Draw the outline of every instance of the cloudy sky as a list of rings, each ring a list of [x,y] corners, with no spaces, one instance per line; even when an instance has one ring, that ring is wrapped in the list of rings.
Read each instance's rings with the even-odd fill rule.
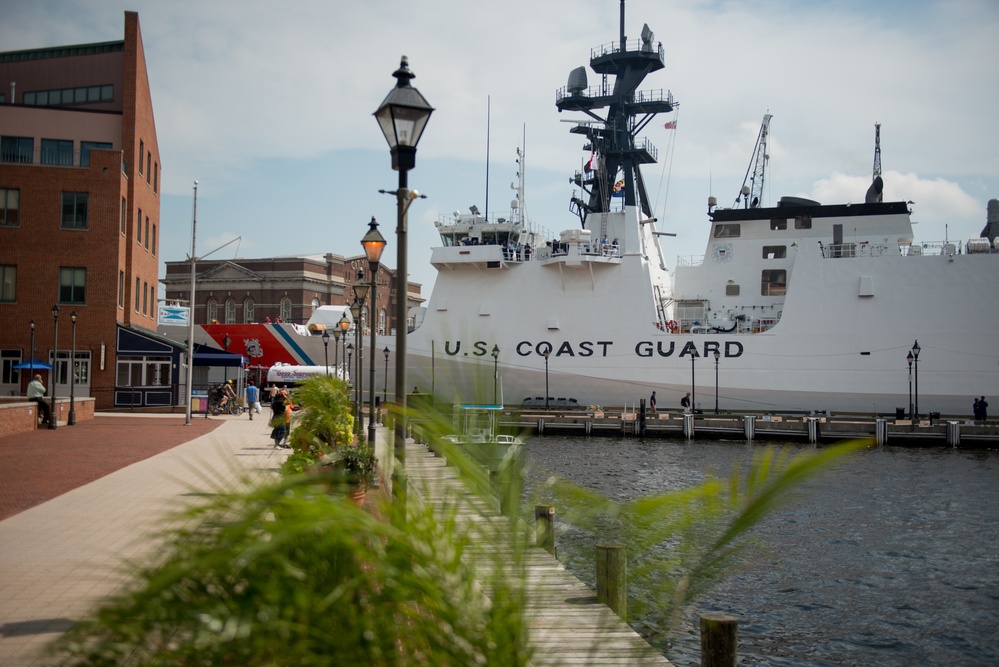
[[[3,0],[0,49],[11,50],[122,39],[125,10],[139,11],[162,159],[162,258],[182,261],[190,250],[193,181],[198,179],[198,255],[241,235],[241,240],[212,256],[222,258],[308,253],[358,254],[368,219],[376,215],[388,240],[386,263],[394,267],[395,199],[377,192],[397,185],[386,144],[371,114],[393,85],[401,54],[408,55],[417,86],[435,108],[408,183],[428,196],[410,211],[410,272],[429,295],[435,273],[429,262],[438,216],[476,205],[500,216],[509,210],[516,147],[526,143],[527,213],[537,224],[553,231],[579,226],[568,210],[569,177],[582,160],[581,142],[554,106],[555,93],[575,66],[587,65],[590,49],[618,38],[619,0],[400,1],[123,0]],[[661,164],[644,168],[660,230],[677,233],[665,256],[703,255],[707,233],[706,197],[731,206],[743,180],[764,113],[773,113],[764,203],[771,206],[783,195],[807,196],[829,204],[861,200],[871,179],[875,123],[880,121],[885,200],[912,200],[917,239],[930,242],[979,236],[988,199],[999,197],[999,136],[994,121],[999,104],[999,3],[994,0],[819,0],[815,1],[629,0],[626,9],[626,35],[636,40],[646,22],[666,49],[667,68],[647,78],[643,89],[669,89],[680,104],[676,112],[649,125],[644,135],[658,147]],[[662,127],[667,120],[677,120],[675,132]]]

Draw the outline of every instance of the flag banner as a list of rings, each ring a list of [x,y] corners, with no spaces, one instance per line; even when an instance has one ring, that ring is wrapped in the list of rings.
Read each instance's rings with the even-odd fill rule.
[[[664,126],[665,129],[676,129],[676,121],[674,120],[672,121],[666,122]]]

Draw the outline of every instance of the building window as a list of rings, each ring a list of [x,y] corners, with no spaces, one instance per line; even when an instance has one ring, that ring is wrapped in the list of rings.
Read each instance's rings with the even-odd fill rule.
[[[774,217],[776,218],[771,218],[770,225],[770,229],[773,231],[779,231],[787,229],[787,218],[778,218]]]
[[[112,143],[106,142],[81,141],[80,167],[90,167],[90,151],[95,149],[102,150],[109,150],[113,149]]]
[[[138,313],[140,305],[140,292],[141,282],[138,276],[135,280],[135,287],[134,291],[135,299],[135,303],[134,308],[136,313]]]
[[[145,248],[149,250],[150,222],[148,215],[145,219]]]
[[[144,142],[140,139],[139,151],[138,164],[138,172],[140,175],[143,173],[144,151]]]
[[[292,317],[292,303],[290,299],[286,297],[281,300],[279,310],[279,316],[282,321],[286,322],[290,322]]]
[[[112,84],[25,92],[22,97],[22,104],[29,106],[66,106],[80,104],[107,102],[114,102],[114,88]]]
[[[19,226],[19,189],[14,189],[0,188],[0,226]]]
[[[156,356],[137,356],[121,355],[117,357],[116,372],[116,386],[123,387],[163,386],[170,384],[170,374],[171,358]]]
[[[140,246],[142,243],[142,209],[138,209],[137,218],[136,234],[137,242]]]
[[[206,315],[206,323],[212,324],[217,321],[218,313],[218,302],[214,299],[210,299],[207,304]]]
[[[119,270],[118,293],[118,308],[124,309],[124,299],[125,279],[125,275],[124,271]]]
[[[314,297],[311,302],[312,311],[313,313],[317,312],[321,305],[320,300],[316,297]]]
[[[762,270],[761,294],[765,296],[783,296],[786,292],[786,270]]]
[[[786,258],[787,247],[784,245],[764,246],[762,250],[762,259],[781,259]]]
[[[45,165],[73,166],[73,156],[74,142],[71,140],[43,139],[41,141],[41,163]]]
[[[1,136],[0,139],[0,161],[4,162],[23,163],[32,163],[34,148],[34,139],[30,137]]]
[[[86,303],[86,269],[74,267],[60,267],[60,281],[59,302],[66,304],[82,304]]]
[[[0,265],[0,302],[7,303],[12,303],[16,301],[17,292],[16,289],[16,281],[17,267],[12,265]]]
[[[88,193],[68,192],[62,192],[62,229],[88,229]]]
[[[726,224],[716,224],[714,230],[714,238],[735,238],[741,236],[741,225],[737,223],[730,223]]]
[[[236,323],[236,301],[232,298],[228,298],[225,303],[225,324],[232,324]]]
[[[147,163],[146,174],[147,184],[151,183],[150,182],[151,172],[151,151],[147,155]]]
[[[795,216],[795,229],[812,229],[812,220],[811,216],[805,215],[800,216]]]
[[[154,163],[153,167],[154,171],[153,178],[153,187],[154,193],[158,193],[158,163]]]
[[[147,316],[148,310],[148,283],[144,282],[142,286],[142,314]]]
[[[85,351],[77,350],[72,376],[74,384],[78,386],[89,384],[90,351]],[[58,384],[64,385],[68,385],[70,381],[70,350],[61,350],[57,352],[55,362],[55,375]],[[52,360],[50,354],[48,359]]]
[[[248,324],[254,322],[254,301],[252,297],[248,297],[244,300],[243,307],[244,311],[243,316],[243,321]]]
[[[379,311],[378,335],[384,335],[386,330],[386,324],[387,314],[384,308]]]
[[[740,296],[740,284],[727,284],[725,292],[726,296]]]
[[[0,384],[13,385],[19,385],[20,379],[20,371],[14,369],[13,367],[21,362],[21,354],[20,350],[0,350]]]
[[[153,256],[156,256],[157,231],[155,223],[152,227],[151,250]]]

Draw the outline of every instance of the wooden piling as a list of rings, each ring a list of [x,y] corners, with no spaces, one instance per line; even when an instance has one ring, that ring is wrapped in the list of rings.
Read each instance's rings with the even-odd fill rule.
[[[627,619],[627,557],[625,546],[621,544],[597,544],[596,549],[596,574],[597,596],[598,601],[606,605],[622,619]]]
[[[555,507],[546,505],[535,505],[536,532],[536,545],[544,549],[557,558],[555,540],[554,520],[555,514]]]
[[[737,661],[737,641],[738,619],[734,616],[722,614],[701,614],[700,619],[701,667],[736,667]]]

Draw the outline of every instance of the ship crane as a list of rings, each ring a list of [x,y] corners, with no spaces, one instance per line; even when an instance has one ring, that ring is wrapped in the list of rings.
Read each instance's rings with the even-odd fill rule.
[[[764,115],[754,151],[739,194],[736,198],[733,207],[738,208],[742,200],[744,208],[755,208],[759,207],[763,191],[766,164],[769,158],[767,151],[767,144],[771,114],[768,113]]]

